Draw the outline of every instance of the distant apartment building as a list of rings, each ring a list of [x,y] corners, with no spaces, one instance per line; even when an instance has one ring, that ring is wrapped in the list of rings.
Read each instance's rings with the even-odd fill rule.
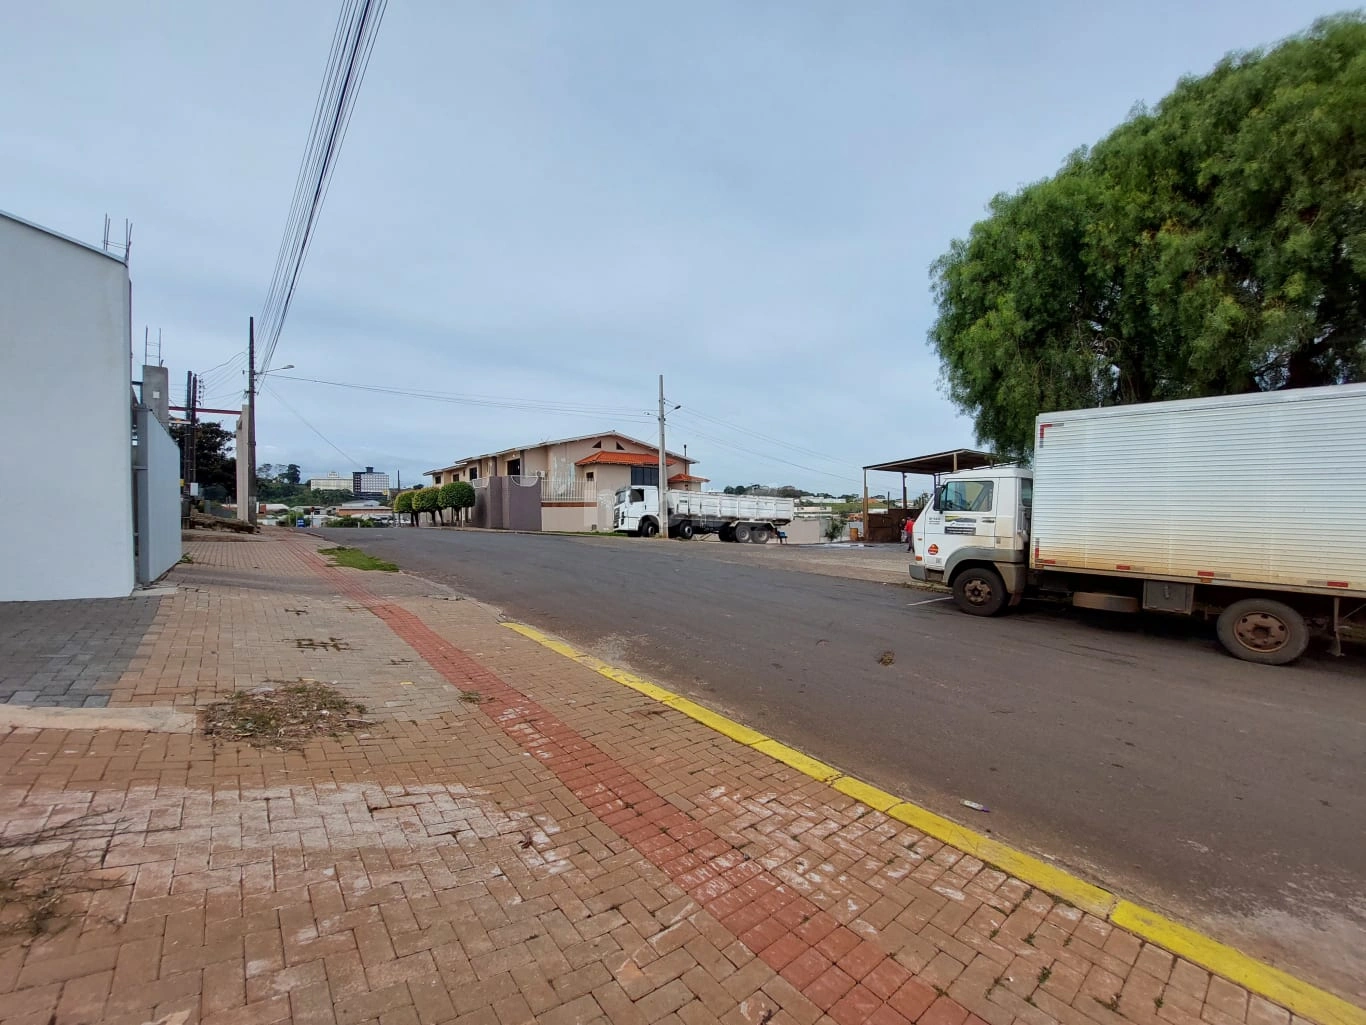
[[[318,491],[349,491],[353,489],[354,477],[350,478],[344,477],[333,471],[325,476],[309,478],[308,485],[310,489]]]
[[[351,490],[357,499],[387,499],[389,491],[389,474],[385,472],[376,472],[373,466],[367,466],[364,471],[354,471],[352,475]]]

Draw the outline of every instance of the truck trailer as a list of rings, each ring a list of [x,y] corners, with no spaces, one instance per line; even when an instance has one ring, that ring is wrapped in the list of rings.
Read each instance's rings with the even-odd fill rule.
[[[667,490],[665,494],[669,537],[685,540],[714,533],[723,541],[764,544],[776,536],[780,528],[793,520],[795,505],[792,499],[757,496]],[[631,486],[617,489],[614,510],[614,530],[634,536],[653,537],[660,532],[658,488],[653,486]]]
[[[1299,658],[1314,633],[1328,637],[1338,653],[1343,627],[1366,620],[1366,383],[1049,413],[1036,418],[1032,467],[1006,466],[947,474],[914,528],[913,579],[949,585],[959,608],[972,615],[994,617],[1029,596],[1060,598],[1080,607],[1121,612],[1149,611],[1216,618],[1218,639],[1231,654],[1249,661],[1280,666]]]

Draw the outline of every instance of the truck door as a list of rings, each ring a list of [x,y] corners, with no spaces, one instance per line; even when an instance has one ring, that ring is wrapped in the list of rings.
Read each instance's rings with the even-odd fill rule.
[[[996,507],[997,482],[987,478],[975,479],[955,479],[944,482],[936,492],[930,505],[922,516],[925,526],[924,540],[917,538],[916,553],[923,556],[925,569],[943,572],[947,559],[958,549],[966,547],[981,547],[994,548],[996,544]]]

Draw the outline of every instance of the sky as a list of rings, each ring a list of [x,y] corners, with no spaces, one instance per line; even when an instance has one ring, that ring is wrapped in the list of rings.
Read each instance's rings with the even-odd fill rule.
[[[508,4],[396,0],[389,4],[274,363],[258,406],[258,461],[299,464],[308,476],[375,466],[418,484],[421,473],[470,455],[611,428],[654,442],[659,374],[665,374],[669,449],[686,450],[713,485],[765,483],[839,494],[861,490],[861,465],[975,444],[971,422],[946,400],[927,333],[935,314],[928,267],[981,217],[991,196],[1053,174],[1070,151],[1102,138],[1140,102],[1155,103],[1184,75],[1205,73],[1227,52],[1270,44],[1341,8],[1306,0],[1119,3],[701,2],[684,5],[570,0]],[[0,208],[84,241],[101,242],[105,215],[132,223],[135,357],[148,327],[179,396],[188,370],[205,376],[208,406],[240,406],[248,320],[263,308],[334,30],[340,0],[240,0],[234,4],[43,2],[5,12],[6,59],[0,63]],[[900,477],[872,474],[870,490],[900,489]],[[463,397],[433,401],[403,390]]]

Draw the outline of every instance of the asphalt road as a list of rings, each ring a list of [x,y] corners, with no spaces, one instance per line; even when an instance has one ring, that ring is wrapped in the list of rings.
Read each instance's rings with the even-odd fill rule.
[[[771,568],[760,558],[732,564],[719,544],[411,530],[322,531],[503,609],[511,617],[559,634],[602,657],[688,694],[802,750],[974,827],[1045,856],[1362,1004],[1366,998],[1366,656],[1358,650],[1339,660],[1317,651],[1295,666],[1270,669],[1236,661],[1221,651],[1209,631],[1188,621],[1095,617],[1039,605],[993,620],[975,620],[924,591]],[[962,807],[963,798],[987,805],[986,815]]]

